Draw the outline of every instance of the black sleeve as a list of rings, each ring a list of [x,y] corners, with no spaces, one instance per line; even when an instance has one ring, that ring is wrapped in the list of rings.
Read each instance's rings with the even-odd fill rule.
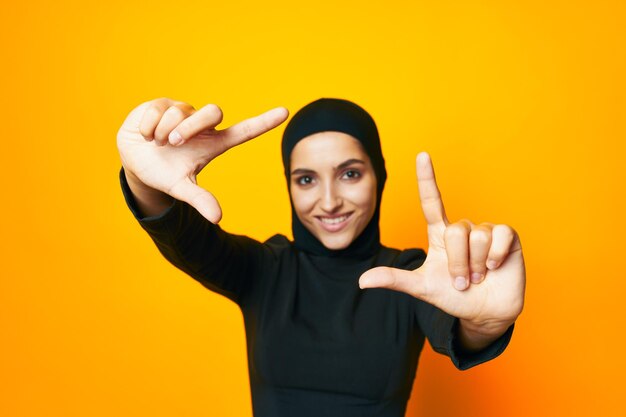
[[[189,275],[209,289],[226,297],[240,305],[252,286],[256,271],[262,266],[264,248],[261,243],[249,237],[229,234],[207,220],[194,208],[188,204],[176,199],[171,206],[158,216],[142,217],[127,181],[122,167],[119,177],[124,198],[130,210],[143,229],[148,233],[163,256],[172,264]]]
[[[417,317],[420,328],[424,334],[428,339],[430,344],[435,351],[449,357],[457,369],[461,370],[465,370],[493,359],[500,355],[505,349],[510,341],[514,327],[514,323],[509,327],[505,333],[489,345],[483,349],[475,352],[464,349],[460,344],[458,337],[458,326],[461,324],[459,319],[448,314],[438,308],[420,300],[417,300]]]
[[[422,332],[428,340],[433,350],[449,357],[457,369],[465,370],[495,358],[501,354],[509,344],[514,327],[513,323],[503,335],[482,350],[476,352],[468,351],[462,347],[457,336],[460,323],[459,319],[424,301],[415,298],[415,308],[416,320]],[[421,249],[410,249],[402,252],[396,262],[398,267],[408,270],[413,270],[422,265],[426,258],[426,252]]]

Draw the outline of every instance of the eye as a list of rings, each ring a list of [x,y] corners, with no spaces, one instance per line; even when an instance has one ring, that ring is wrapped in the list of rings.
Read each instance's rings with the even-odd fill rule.
[[[314,178],[308,175],[304,175],[296,179],[296,183],[299,185],[307,185],[312,184]]]
[[[346,179],[356,179],[361,177],[361,174],[358,170],[352,169],[345,171],[342,177]]]

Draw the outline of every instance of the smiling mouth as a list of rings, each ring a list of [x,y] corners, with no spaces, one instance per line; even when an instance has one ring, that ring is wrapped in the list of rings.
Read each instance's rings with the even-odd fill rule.
[[[330,216],[316,216],[320,223],[324,229],[330,232],[334,232],[338,231],[344,227],[347,223],[347,221],[351,216],[354,213],[352,212],[344,214],[335,216],[328,217]]]
[[[336,224],[340,223],[344,221],[349,217],[351,213],[336,217],[331,217],[333,218],[327,217],[318,217],[323,223],[328,224]]]

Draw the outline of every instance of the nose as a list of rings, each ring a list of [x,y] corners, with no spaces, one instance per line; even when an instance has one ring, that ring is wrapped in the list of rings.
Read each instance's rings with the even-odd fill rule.
[[[334,183],[330,182],[331,183],[327,183],[322,187],[320,187],[321,191],[320,202],[320,208],[327,213],[331,213],[335,212],[341,208],[343,201],[340,195],[339,191]]]

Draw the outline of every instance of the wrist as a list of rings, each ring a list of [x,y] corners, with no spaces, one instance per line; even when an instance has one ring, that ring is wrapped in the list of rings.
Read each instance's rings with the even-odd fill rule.
[[[148,190],[159,191],[150,187],[145,184],[131,171],[124,167],[124,173],[126,180],[129,185],[133,190],[144,191],[150,191]]]
[[[459,325],[457,337],[461,346],[465,349],[472,351],[477,351],[486,347],[504,334],[515,321],[491,321],[477,324],[463,319],[459,319]]]
[[[124,168],[124,174],[128,185],[139,210],[143,216],[155,216],[160,214],[172,205],[174,198],[166,193],[151,187],[142,182],[136,175]]]

